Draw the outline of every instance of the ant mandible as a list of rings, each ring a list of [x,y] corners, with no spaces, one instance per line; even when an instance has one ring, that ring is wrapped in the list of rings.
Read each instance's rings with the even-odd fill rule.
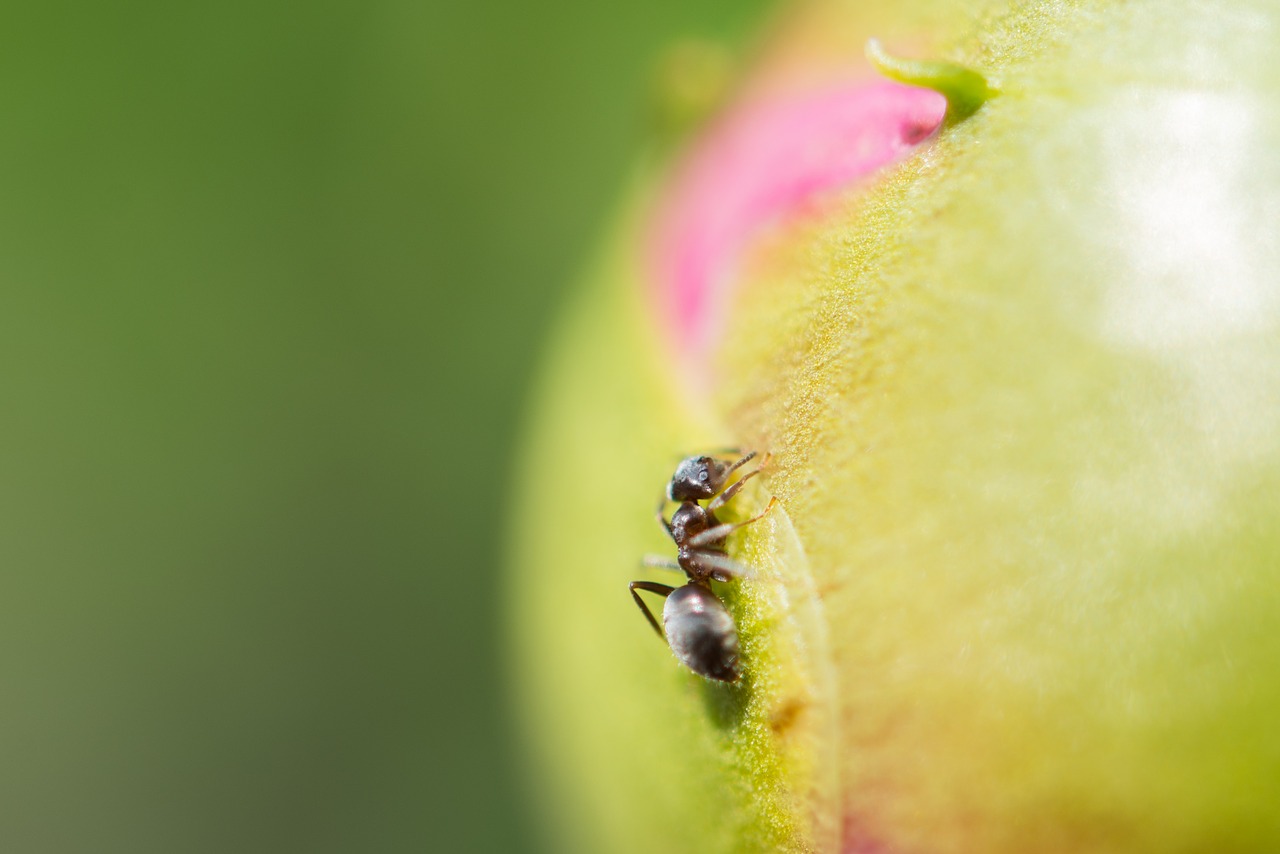
[[[677,561],[649,556],[644,562],[648,566],[684,571],[689,581],[679,588],[653,582],[633,581],[629,586],[632,597],[655,631],[668,642],[676,658],[696,673],[716,681],[736,682],[741,676],[737,630],[723,602],[714,594],[709,583],[753,576],[751,570],[728,557],[723,548],[729,534],[760,519],[773,508],[776,498],[758,515],[740,523],[721,523],[714,513],[734,497],[748,480],[761,472],[762,465],[725,488],[731,474],[757,456],[753,451],[731,463],[709,455],[689,456],[678,465],[657,510],[657,518],[678,548]],[[639,595],[641,590],[665,597],[662,627]],[[663,513],[667,501],[682,502],[668,522]],[[711,499],[704,508],[697,501]]]

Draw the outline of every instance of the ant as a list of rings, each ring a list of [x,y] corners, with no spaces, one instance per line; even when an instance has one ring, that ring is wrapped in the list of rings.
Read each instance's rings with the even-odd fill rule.
[[[758,515],[740,523],[721,523],[714,514],[736,495],[748,480],[761,472],[763,464],[725,488],[731,474],[757,456],[751,451],[732,463],[706,455],[688,457],[678,465],[657,510],[657,518],[678,548],[677,561],[649,556],[644,562],[647,566],[684,571],[689,581],[679,588],[653,582],[633,581],[628,585],[633,598],[655,631],[668,642],[677,659],[700,675],[719,681],[736,682],[741,676],[737,630],[725,606],[711,589],[710,580],[725,582],[736,578],[753,577],[752,571],[724,554],[724,545],[729,534],[762,518],[773,508],[776,498]],[[662,627],[639,595],[639,589],[665,597]],[[663,511],[668,500],[682,502],[668,522]],[[697,501],[711,499],[704,508]]]

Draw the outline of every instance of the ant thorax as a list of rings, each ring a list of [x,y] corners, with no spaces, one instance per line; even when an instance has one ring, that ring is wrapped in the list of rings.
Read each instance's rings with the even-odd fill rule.
[[[673,513],[670,523],[672,539],[678,544],[686,543],[689,539],[716,525],[718,521],[713,514],[697,503],[692,501],[686,501]]]

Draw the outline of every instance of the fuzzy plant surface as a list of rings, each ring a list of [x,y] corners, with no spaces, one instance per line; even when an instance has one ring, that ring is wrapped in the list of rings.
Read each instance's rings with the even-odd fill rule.
[[[1280,850],[1280,209],[1280,4],[1258,0],[905,1],[896,4],[812,3],[779,18],[726,101],[671,159],[643,167],[548,350],[519,472],[509,578],[512,668],[536,792],[554,850],[596,852],[1263,852]],[[725,508],[725,519],[746,519],[776,496],[779,506],[727,544],[756,577],[718,586],[741,632],[743,679],[714,683],[684,670],[638,612],[626,589],[630,580],[683,581],[639,566],[643,554],[675,555],[653,512],[680,456],[731,445],[770,453],[768,468]]]

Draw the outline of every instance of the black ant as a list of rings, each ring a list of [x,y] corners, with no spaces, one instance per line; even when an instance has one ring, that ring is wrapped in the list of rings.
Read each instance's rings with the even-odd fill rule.
[[[721,523],[714,514],[739,492],[745,483],[761,471],[762,465],[725,488],[730,475],[757,455],[752,451],[732,463],[706,455],[688,457],[677,466],[656,516],[678,548],[677,561],[649,556],[644,565],[684,571],[689,581],[680,589],[654,582],[632,581],[629,586],[632,596],[656,632],[667,641],[678,660],[700,675],[719,681],[736,682],[741,676],[737,630],[724,604],[711,589],[710,580],[723,581],[752,576],[751,570],[732,559],[723,550],[729,534],[760,519],[773,508],[776,498],[758,515],[740,523]],[[651,592],[665,597],[662,627],[636,591]],[[682,502],[668,522],[662,512],[668,500]],[[697,501],[711,499],[704,508]]]

